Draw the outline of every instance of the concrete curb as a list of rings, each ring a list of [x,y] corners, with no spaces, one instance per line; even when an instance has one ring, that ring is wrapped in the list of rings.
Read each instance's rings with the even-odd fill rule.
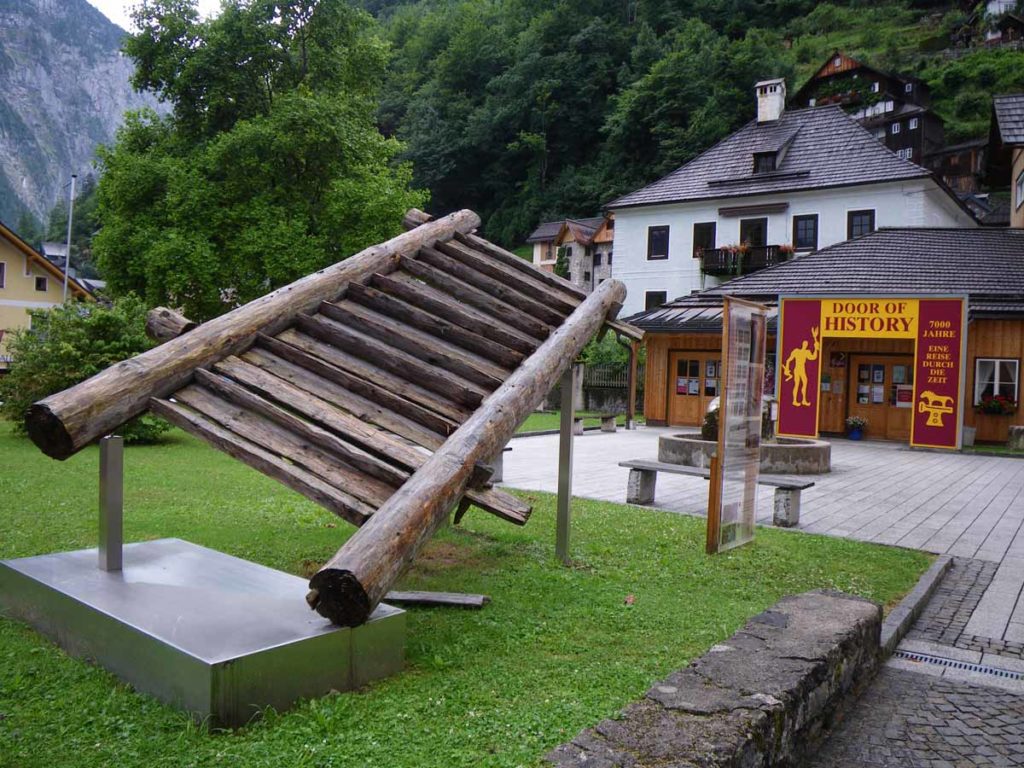
[[[953,558],[948,555],[940,555],[915,586],[888,615],[883,621],[880,644],[883,655],[887,656],[891,655],[919,616],[952,565]]]

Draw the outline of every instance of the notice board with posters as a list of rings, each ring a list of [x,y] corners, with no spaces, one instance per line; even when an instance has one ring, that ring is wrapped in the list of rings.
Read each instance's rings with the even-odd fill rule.
[[[845,296],[841,297],[784,297],[780,298],[778,348],[779,435],[797,437],[818,437],[819,396],[821,377],[821,346],[823,338],[909,339],[914,341],[914,375],[912,392],[901,392],[899,406],[912,408],[911,446],[956,449],[961,447],[967,323],[967,299],[963,296]],[[852,385],[864,389],[862,396],[871,397],[872,382],[858,382]]]
[[[723,357],[721,365],[721,392],[719,409],[718,450],[712,466],[707,523],[707,552],[712,554],[739,546],[752,540],[754,535],[760,456],[761,419],[766,353],[767,307],[728,297],[724,300],[723,323]]]

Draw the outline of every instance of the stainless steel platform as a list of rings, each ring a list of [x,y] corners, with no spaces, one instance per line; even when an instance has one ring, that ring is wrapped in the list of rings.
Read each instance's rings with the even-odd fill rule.
[[[354,688],[400,671],[404,660],[405,612],[382,604],[365,625],[354,629],[335,627],[305,606],[306,580],[177,539],[164,539],[124,545],[122,571],[105,571],[97,568],[97,548],[0,562],[0,613],[25,621],[75,655],[92,660],[143,692],[227,728],[243,725],[263,706],[284,710],[297,700]]]

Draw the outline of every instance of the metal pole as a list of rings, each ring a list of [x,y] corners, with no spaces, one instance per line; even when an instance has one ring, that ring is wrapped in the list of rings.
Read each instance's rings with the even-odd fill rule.
[[[64,271],[63,290],[63,302],[67,301],[68,286],[71,252],[71,242],[74,200],[75,194],[76,174],[72,174],[69,197],[67,234],[66,241],[66,251]]]
[[[559,458],[556,536],[556,556],[566,565],[570,563],[569,548],[571,509],[573,455],[574,398],[577,373],[577,365],[571,364],[562,376],[560,387],[561,394]]]
[[[122,569],[123,519],[123,437],[111,435],[100,439],[99,520],[99,558],[98,567],[105,571],[118,571]]]

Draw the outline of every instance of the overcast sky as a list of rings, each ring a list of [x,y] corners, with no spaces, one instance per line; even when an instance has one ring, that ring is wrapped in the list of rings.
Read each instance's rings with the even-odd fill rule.
[[[131,29],[130,9],[137,4],[139,0],[87,0],[116,24],[127,30]],[[198,5],[201,15],[207,16],[219,10],[219,0],[199,0]]]

